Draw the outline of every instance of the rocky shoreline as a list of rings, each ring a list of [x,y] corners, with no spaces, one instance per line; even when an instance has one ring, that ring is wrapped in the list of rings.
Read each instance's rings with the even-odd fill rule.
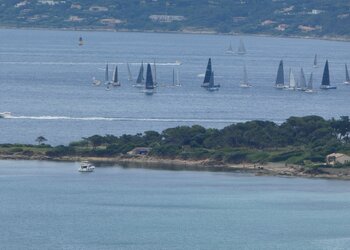
[[[228,164],[207,160],[193,160],[167,159],[145,156],[137,156],[99,157],[70,157],[66,156],[62,157],[52,157],[37,155],[29,156],[15,154],[17,155],[0,155],[0,160],[27,160],[50,161],[60,161],[73,162],[88,161],[92,162],[98,166],[116,164],[126,167],[152,169],[175,170],[207,171],[226,172],[251,173],[258,176],[269,176],[292,177],[315,178],[342,180],[350,180],[350,168],[307,168],[302,166],[285,164],[286,163],[266,163],[262,165],[260,164],[245,163],[239,164]]]

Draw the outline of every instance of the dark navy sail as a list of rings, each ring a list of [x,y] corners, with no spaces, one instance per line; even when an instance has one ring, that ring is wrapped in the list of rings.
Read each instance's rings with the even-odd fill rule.
[[[325,64],[322,80],[322,82],[320,88],[323,89],[327,89],[325,90],[332,89],[336,89],[336,86],[331,86],[330,83],[330,79],[329,68],[328,59]]]
[[[279,88],[284,87],[284,73],[283,60],[281,60],[279,64],[277,75],[276,79],[275,86]]]
[[[147,64],[146,82],[146,89],[154,89],[154,83],[152,75],[152,70],[150,64]]]
[[[209,84],[212,71],[211,58],[209,58],[206,70],[205,77],[203,83],[203,85],[208,84]]]
[[[328,85],[330,85],[330,81],[329,70],[328,60],[327,59],[324,69],[322,81],[322,85],[330,86]]]

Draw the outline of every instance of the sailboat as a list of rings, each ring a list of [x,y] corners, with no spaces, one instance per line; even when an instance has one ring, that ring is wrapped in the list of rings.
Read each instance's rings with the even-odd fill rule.
[[[242,39],[240,39],[240,41],[237,53],[238,55],[242,55],[246,54],[246,49]]]
[[[81,46],[84,44],[83,38],[80,36],[79,38],[79,42],[78,45]]]
[[[331,87],[330,82],[329,67],[328,60],[326,60],[325,66],[324,68],[322,82],[320,88],[324,90],[335,89],[336,89],[336,86],[332,86]]]
[[[128,81],[133,81],[133,79],[129,64],[130,63],[127,63],[128,77]]]
[[[314,68],[317,68],[318,67],[317,58],[317,54],[315,54],[313,65]]]
[[[284,84],[284,73],[283,60],[280,60],[280,61],[277,74],[275,85],[275,88],[279,89],[283,89],[285,87]]]
[[[246,67],[244,64],[243,73],[243,80],[240,85],[240,87],[244,88],[248,88],[253,86],[248,82],[248,77]]]
[[[295,90],[297,88],[297,84],[293,73],[292,69],[289,69],[289,85],[284,87],[287,89],[290,90]]]
[[[144,87],[144,66],[142,61],[139,72],[136,82],[136,84],[134,86],[139,88]]]
[[[145,88],[144,93],[149,94],[153,94],[155,91],[155,87],[152,75],[152,71],[151,66],[148,62],[147,67],[146,77]]]
[[[346,63],[345,65],[345,69],[346,79],[344,83],[345,84],[350,84],[350,78],[348,68]]]
[[[311,73],[310,76],[307,87],[305,91],[305,93],[312,93],[314,92],[313,87],[313,73]]]
[[[205,88],[209,86],[210,78],[212,71],[212,69],[211,58],[209,58],[205,74],[203,83],[202,83],[201,87],[205,87]]]
[[[211,58],[209,58],[208,62],[204,79],[203,84],[201,86],[205,88],[210,91],[217,90],[221,87],[220,86],[219,84],[215,85],[214,80],[214,72],[212,71],[212,67]]]
[[[300,78],[299,82],[300,84],[298,90],[305,91],[306,91],[307,87],[306,84],[306,80],[305,75],[302,67],[300,73]]]
[[[118,66],[116,65],[113,75],[112,85],[115,87],[120,86],[121,86],[121,84],[118,78]]]
[[[226,54],[234,54],[234,53],[231,42],[230,43],[230,44],[227,50],[226,49]]]

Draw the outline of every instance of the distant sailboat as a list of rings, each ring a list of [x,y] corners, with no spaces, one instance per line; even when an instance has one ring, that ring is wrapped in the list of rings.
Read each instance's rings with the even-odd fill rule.
[[[226,54],[234,54],[234,53],[231,42],[230,43],[228,49],[226,50]]]
[[[306,82],[305,74],[304,73],[303,68],[302,67],[300,73],[300,77],[299,84],[300,82],[299,89],[299,90],[304,91],[307,89]]]
[[[78,45],[81,46],[84,44],[83,38],[80,36],[79,38],[79,42]]]
[[[128,81],[133,81],[133,79],[129,64],[130,63],[127,63],[128,77]]]
[[[207,90],[212,91],[217,90],[221,87],[220,86],[219,84],[215,84],[214,79],[214,72],[212,71],[212,67],[211,58],[209,58],[208,62],[204,79],[203,84],[201,86],[206,88]]]
[[[155,91],[155,87],[152,75],[152,71],[151,66],[148,62],[147,66],[146,79],[145,88],[144,92],[147,94],[153,94]]]
[[[317,58],[317,54],[315,54],[313,65],[314,68],[317,68],[318,67]]]
[[[279,89],[283,89],[284,87],[284,73],[283,60],[281,60],[279,64],[276,80],[275,84],[275,88]]]
[[[205,74],[203,83],[202,83],[201,87],[207,87],[209,86],[210,78],[212,71],[212,69],[211,58],[209,58]]]
[[[237,54],[242,55],[246,54],[246,49],[242,39],[240,39],[240,41],[238,49]]]
[[[138,87],[143,87],[144,85],[144,66],[142,61],[139,72],[136,82],[137,83],[133,86]]]
[[[350,84],[350,78],[348,68],[346,63],[345,65],[345,69],[346,79],[344,83],[345,84]]]
[[[320,88],[324,90],[332,89],[336,89],[336,86],[331,86],[330,83],[330,79],[329,68],[328,59],[325,64],[325,67],[324,68],[322,82]]]
[[[313,87],[313,75],[311,72],[307,87],[305,91],[307,93],[312,93],[314,92]]]
[[[243,73],[243,80],[240,85],[240,87],[244,88],[248,88],[253,86],[248,82],[248,76],[246,67],[244,64]]]
[[[116,66],[114,71],[113,76],[112,84],[114,87],[121,86],[121,84],[118,78],[118,66]]]

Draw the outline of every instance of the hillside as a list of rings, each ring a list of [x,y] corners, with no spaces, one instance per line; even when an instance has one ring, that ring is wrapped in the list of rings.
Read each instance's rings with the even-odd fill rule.
[[[206,1],[184,0],[57,0],[2,0],[0,6],[0,26],[7,27],[63,28],[78,29],[140,30],[209,32],[232,33],[262,34],[290,36],[341,37],[350,38],[350,1],[346,0],[254,0],[210,0]]]

